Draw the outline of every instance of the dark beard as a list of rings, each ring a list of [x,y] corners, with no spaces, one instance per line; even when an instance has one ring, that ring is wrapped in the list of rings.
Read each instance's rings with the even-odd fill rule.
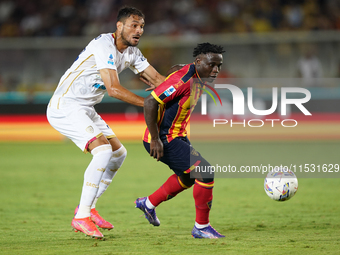
[[[121,33],[121,37],[122,41],[124,44],[124,45],[129,46],[133,46],[133,47],[137,45],[132,45],[124,36],[123,34],[124,30],[124,28]]]

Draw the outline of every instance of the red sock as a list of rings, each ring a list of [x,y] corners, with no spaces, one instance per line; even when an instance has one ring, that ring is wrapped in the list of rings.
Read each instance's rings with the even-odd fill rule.
[[[180,180],[178,176],[176,174],[172,174],[168,179],[161,187],[148,197],[150,201],[154,206],[158,206],[161,202],[168,200],[174,197],[179,193],[187,188]]]
[[[195,202],[196,212],[196,222],[199,224],[208,224],[209,222],[209,214],[211,207],[213,195],[212,195],[214,183],[214,181],[208,183],[204,183],[197,180],[195,180],[195,182],[193,190],[193,194]]]

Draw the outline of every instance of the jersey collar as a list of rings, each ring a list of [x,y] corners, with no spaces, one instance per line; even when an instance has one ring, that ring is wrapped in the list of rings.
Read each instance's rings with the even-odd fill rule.
[[[203,82],[198,73],[196,67],[195,62],[193,62],[193,63],[195,67],[195,69],[196,75],[199,81],[200,85],[205,86],[206,84],[206,82]]]

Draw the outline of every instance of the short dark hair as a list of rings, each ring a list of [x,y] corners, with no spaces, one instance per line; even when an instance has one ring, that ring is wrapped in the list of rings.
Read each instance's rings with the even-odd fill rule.
[[[207,42],[206,43],[202,43],[197,45],[197,47],[195,47],[193,53],[193,57],[196,57],[201,54],[214,53],[221,54],[225,52],[222,46],[211,44]]]
[[[123,22],[132,15],[136,15],[143,18],[144,19],[145,17],[143,13],[139,10],[137,8],[126,6],[124,6],[119,10],[117,18],[117,21],[119,21]]]

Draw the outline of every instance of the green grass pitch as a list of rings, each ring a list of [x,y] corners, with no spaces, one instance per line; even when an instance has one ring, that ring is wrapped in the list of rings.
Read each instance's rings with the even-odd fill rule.
[[[193,239],[190,233],[194,223],[195,212],[191,189],[160,205],[156,211],[161,223],[161,227],[152,227],[134,206],[134,200],[138,197],[148,195],[160,186],[172,172],[164,165],[148,157],[141,142],[126,142],[128,157],[107,191],[98,202],[97,207],[102,216],[114,224],[115,228],[111,231],[104,231],[105,241],[96,240],[86,237],[81,233],[72,232],[70,225],[74,209],[79,201],[84,171],[92,156],[82,153],[73,143],[0,143],[0,188],[1,192],[0,223],[0,254],[170,254],[339,254],[340,244],[340,178],[309,179],[299,178],[299,190],[291,200],[284,202],[276,202],[268,198],[263,189],[263,179],[219,178],[215,180],[214,197],[210,220],[213,226],[221,233],[226,235],[225,239],[211,240]],[[279,161],[280,155],[274,148],[278,148],[282,151],[294,149],[296,153],[291,153],[306,160],[312,157],[318,157],[320,162],[339,161],[339,141],[327,142],[271,142],[259,144],[255,142],[231,143],[226,156],[236,161],[244,161],[250,164],[262,157],[270,157],[272,162]],[[241,156],[239,151],[248,150],[247,157]],[[314,154],[317,147],[321,154]]]

